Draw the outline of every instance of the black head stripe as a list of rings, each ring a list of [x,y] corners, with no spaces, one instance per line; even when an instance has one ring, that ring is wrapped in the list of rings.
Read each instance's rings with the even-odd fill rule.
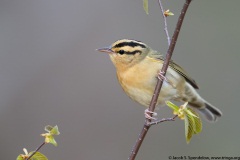
[[[134,47],[141,46],[142,48],[146,48],[146,46],[140,43],[134,42],[135,41],[131,41],[129,42],[125,42],[119,43],[114,46],[114,48],[118,48],[126,46],[130,46],[134,48]]]
[[[139,50],[134,50],[136,51],[129,52],[125,52],[125,54],[131,55],[135,55],[137,53],[141,53],[139,54],[143,53]]]

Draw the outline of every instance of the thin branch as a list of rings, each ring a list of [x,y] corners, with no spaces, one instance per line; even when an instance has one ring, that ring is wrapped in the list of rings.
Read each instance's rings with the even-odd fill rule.
[[[31,157],[35,155],[33,154],[36,154],[36,152],[38,152],[46,143],[47,142],[43,142],[30,156],[25,160],[30,160]]]
[[[167,69],[171,59],[173,51],[174,51],[175,45],[177,41],[178,37],[182,24],[186,12],[192,0],[185,0],[185,2],[178,20],[171,42],[167,52],[165,60],[162,68],[160,72],[164,77],[166,74]],[[129,155],[129,160],[134,160],[144,139],[150,127],[151,126],[147,124],[152,122],[151,121],[146,119],[145,123],[141,132],[139,135],[135,145],[132,151],[130,157]],[[163,81],[162,82],[159,78],[157,82],[157,83],[151,102],[149,106],[149,111],[151,111],[153,112],[155,108],[159,94],[162,87]]]
[[[158,120],[151,122],[150,122],[146,124],[150,126],[154,125],[165,122],[170,121],[175,121],[175,119],[179,116],[177,115],[173,116],[175,117],[169,118],[164,118],[160,120]]]
[[[161,10],[164,21],[164,30],[167,37],[168,45],[169,47],[171,42],[169,34],[167,27],[167,22],[165,14],[164,16],[164,11],[163,6],[161,0],[158,0],[159,5]]]

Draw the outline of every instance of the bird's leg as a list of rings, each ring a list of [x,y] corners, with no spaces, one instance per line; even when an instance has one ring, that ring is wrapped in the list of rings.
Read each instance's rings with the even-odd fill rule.
[[[158,115],[157,114],[156,112],[149,111],[149,109],[146,109],[144,112],[145,118],[151,120],[155,120],[157,119],[153,117]],[[152,117],[151,115],[152,113]]]

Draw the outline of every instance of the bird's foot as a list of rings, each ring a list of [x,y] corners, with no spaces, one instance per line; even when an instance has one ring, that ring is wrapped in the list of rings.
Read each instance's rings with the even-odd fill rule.
[[[166,73],[161,71],[158,73],[158,79],[162,81],[166,81],[167,82],[168,81],[166,77],[162,74]]]
[[[151,120],[155,120],[157,119],[153,117],[158,115],[157,114],[156,112],[149,111],[149,109],[146,109],[144,112],[145,118]]]
[[[170,80],[166,78],[167,77],[162,74],[166,73],[161,71],[158,73],[158,78],[159,80],[167,82],[169,84],[174,88],[176,88],[176,86],[174,86],[174,85]]]

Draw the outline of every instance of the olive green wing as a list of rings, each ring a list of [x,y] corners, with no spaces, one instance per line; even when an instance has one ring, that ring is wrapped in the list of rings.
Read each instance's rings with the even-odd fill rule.
[[[170,67],[184,77],[186,81],[192,85],[195,89],[199,89],[199,88],[195,80],[190,77],[184,69],[177,64],[171,60],[169,64],[169,68]],[[159,53],[157,52],[153,52],[147,56],[149,56],[149,57],[163,61],[164,61],[164,57]]]
[[[177,64],[175,62],[171,61],[169,65],[170,67],[184,77],[188,83],[190,83],[195,89],[199,89],[199,88],[195,80],[189,76],[185,70]]]

